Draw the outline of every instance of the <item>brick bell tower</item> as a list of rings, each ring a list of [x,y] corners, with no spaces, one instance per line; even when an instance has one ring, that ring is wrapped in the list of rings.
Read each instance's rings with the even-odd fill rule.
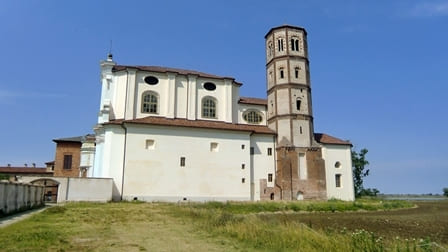
[[[320,146],[314,139],[313,119],[307,43],[307,33],[304,28],[287,25],[283,25],[272,29],[265,35],[266,46],[267,91],[268,101],[268,126],[277,133],[276,153],[277,157],[277,168],[275,180],[275,199],[289,200],[314,199],[326,199],[325,165]]]

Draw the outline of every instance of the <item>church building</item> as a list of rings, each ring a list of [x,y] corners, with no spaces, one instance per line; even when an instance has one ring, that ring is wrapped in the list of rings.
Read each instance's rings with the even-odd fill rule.
[[[117,200],[170,201],[224,201],[329,199],[354,200],[351,155],[351,143],[326,134],[314,132],[311,87],[306,32],[304,28],[288,25],[272,28],[265,36],[266,56],[267,99],[240,97],[239,90],[242,85],[232,77],[220,76],[196,71],[156,66],[142,66],[120,65],[114,62],[111,55],[101,63],[101,98],[98,122],[95,128],[96,145],[94,164],[87,172],[88,176],[114,178],[113,198]]]

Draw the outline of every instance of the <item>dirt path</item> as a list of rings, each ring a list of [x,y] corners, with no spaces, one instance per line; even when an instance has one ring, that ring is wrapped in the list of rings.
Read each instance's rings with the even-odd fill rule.
[[[124,251],[128,252],[135,251],[216,251],[247,251],[234,241],[221,237],[215,237],[203,232],[198,231],[191,222],[182,220],[163,213],[159,207],[148,204],[143,204],[139,205],[129,205],[117,208],[118,212],[127,207],[133,209],[128,212],[129,216],[125,217],[123,212],[119,213],[116,221],[109,222],[109,218],[105,219],[103,227],[98,230],[98,226],[94,226],[95,230],[90,230],[87,222],[81,229],[90,236],[75,236],[71,239],[72,249],[76,250],[113,251]],[[107,213],[114,211],[110,209]]]
[[[194,230],[192,226],[181,222],[173,218],[167,218],[167,216],[156,215],[150,222],[139,223],[131,225],[127,225],[119,227],[114,227],[114,233],[120,233],[119,240],[114,240],[112,244],[105,250],[112,251],[173,251],[241,251],[236,244],[224,238],[216,238]]]

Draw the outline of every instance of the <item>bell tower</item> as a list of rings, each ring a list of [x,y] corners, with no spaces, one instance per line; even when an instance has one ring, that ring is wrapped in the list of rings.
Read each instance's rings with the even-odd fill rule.
[[[325,170],[321,149],[314,139],[313,119],[307,41],[307,33],[304,28],[287,25],[271,28],[265,37],[266,43],[266,63],[268,108],[267,117],[268,127],[277,132],[277,164],[276,183],[277,187],[275,198],[280,199],[290,200],[295,199],[322,199],[326,197]]]
[[[268,126],[278,133],[277,146],[282,147],[294,146],[297,147],[311,147],[313,143],[313,122],[311,96],[311,90],[309,74],[309,66],[306,35],[307,34],[304,28],[285,25],[270,30],[266,36],[266,55],[268,106]]]

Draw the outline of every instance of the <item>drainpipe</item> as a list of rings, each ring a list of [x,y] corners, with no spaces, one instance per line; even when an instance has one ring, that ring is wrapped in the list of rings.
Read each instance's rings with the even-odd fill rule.
[[[122,202],[123,198],[124,182],[125,171],[126,159],[127,139],[127,129],[124,122],[123,124],[122,122],[121,126],[124,130],[125,131],[124,136],[124,145],[123,156],[122,173],[122,177],[121,194],[120,199]]]
[[[126,159],[126,155],[127,135],[127,129],[124,122],[120,125],[124,130],[125,131],[124,136],[124,146],[123,155],[122,174],[122,181],[121,190],[120,201],[124,200],[123,199],[124,181]],[[126,120],[127,108],[128,99],[129,71],[127,71],[126,82],[126,90],[125,99],[124,116],[124,120]]]

